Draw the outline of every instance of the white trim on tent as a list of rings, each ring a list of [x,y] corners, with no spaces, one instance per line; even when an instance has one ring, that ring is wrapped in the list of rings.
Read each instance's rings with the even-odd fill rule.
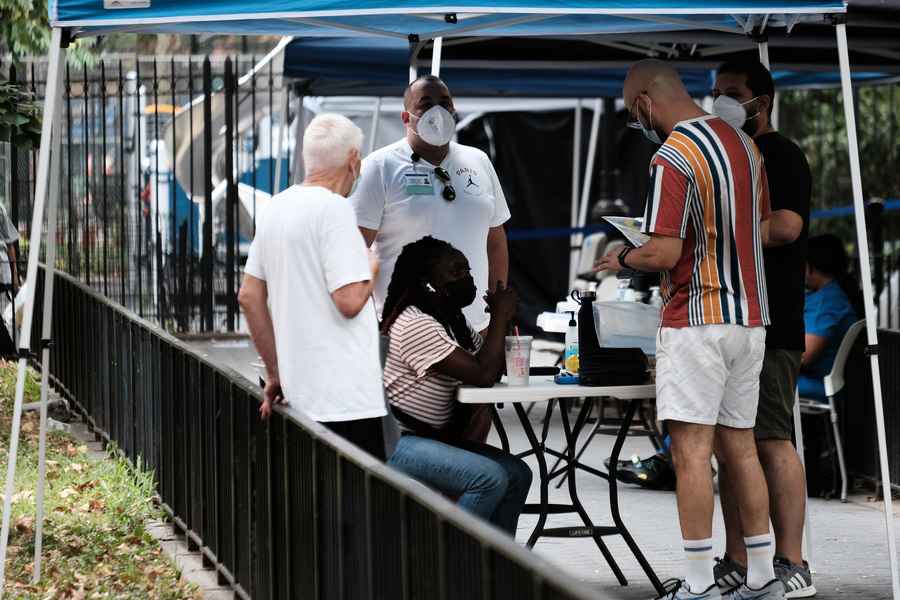
[[[759,8],[743,5],[732,7],[706,8],[679,8],[669,7],[628,9],[624,8],[561,8],[476,6],[441,6],[397,9],[393,8],[314,11],[263,12],[217,15],[193,15],[158,17],[136,16],[128,18],[102,19],[83,19],[68,21],[53,20],[52,27],[74,28],[83,27],[110,27],[132,25],[144,27],[163,24],[238,21],[305,19],[314,19],[334,17],[374,16],[431,15],[442,17],[448,13],[469,14],[536,14],[554,16],[583,15],[612,16],[657,15],[661,13],[668,15],[700,15],[765,14],[802,15],[836,13],[843,13],[846,9],[838,6],[804,7],[787,6],[779,7],[768,6]],[[682,24],[688,24],[693,28],[700,27],[709,29],[705,24],[683,19]]]
[[[870,348],[877,348],[877,322],[869,252],[858,145],[846,29],[846,24],[841,22],[836,25],[836,33],[841,76],[843,103],[846,125],[857,238],[857,248],[859,256],[866,322],[867,340]],[[887,449],[879,360],[877,351],[869,353],[871,368],[873,396],[884,502],[885,525],[887,536],[894,600],[900,599],[900,576],[894,527],[890,473]]]

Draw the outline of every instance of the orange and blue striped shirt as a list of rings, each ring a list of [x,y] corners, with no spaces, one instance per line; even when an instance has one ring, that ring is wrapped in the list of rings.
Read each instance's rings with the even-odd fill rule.
[[[662,275],[663,308],[661,326],[680,327],[716,324],[731,324],[752,327],[769,325],[769,320],[760,223],[770,215],[768,187],[762,158],[751,138],[712,114],[678,123],[651,161],[650,182],[643,226],[644,233],[675,237],[683,240],[681,256],[673,269]]]

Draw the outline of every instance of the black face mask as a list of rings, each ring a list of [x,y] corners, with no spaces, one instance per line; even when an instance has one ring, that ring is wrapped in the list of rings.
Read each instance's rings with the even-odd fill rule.
[[[447,283],[443,288],[443,292],[450,304],[457,308],[462,309],[472,304],[476,298],[477,288],[471,275],[461,279]]]

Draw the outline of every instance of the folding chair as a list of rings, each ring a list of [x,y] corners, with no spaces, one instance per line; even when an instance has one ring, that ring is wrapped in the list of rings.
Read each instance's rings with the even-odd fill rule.
[[[841,487],[841,501],[846,503],[848,479],[835,402],[836,397],[843,389],[845,384],[844,373],[847,360],[850,353],[859,334],[864,330],[866,320],[860,320],[855,323],[847,330],[840,344],[830,373],[824,377],[824,384],[826,395],[826,400],[799,397],[799,408],[801,413],[814,415],[829,416],[832,426],[833,442],[836,452],[837,460],[842,482]],[[798,441],[802,439],[802,427],[799,417],[795,421],[795,436]]]

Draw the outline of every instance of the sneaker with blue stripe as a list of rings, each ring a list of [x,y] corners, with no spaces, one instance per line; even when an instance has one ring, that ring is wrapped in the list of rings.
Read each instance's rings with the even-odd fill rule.
[[[805,560],[802,565],[796,565],[781,557],[776,557],[774,563],[776,576],[781,580],[784,586],[786,599],[807,598],[812,597],[816,595],[816,589],[813,585],[810,570],[808,564]]]
[[[730,592],[727,593],[722,597],[727,600],[783,600],[785,597],[785,590],[781,580],[776,578],[772,580],[761,588],[757,589],[750,588],[745,582]]]

